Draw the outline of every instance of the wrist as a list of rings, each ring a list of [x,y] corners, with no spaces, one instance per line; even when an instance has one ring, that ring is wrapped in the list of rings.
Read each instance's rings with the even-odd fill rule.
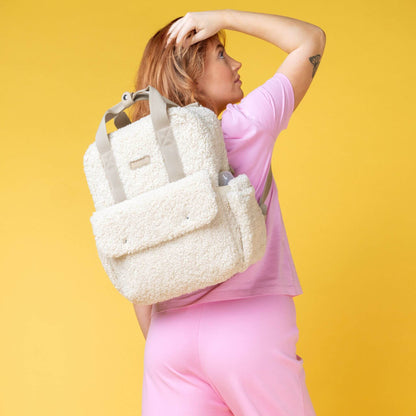
[[[221,21],[222,19],[221,27],[224,29],[230,29],[230,16],[232,12],[232,9],[222,9],[221,12]]]

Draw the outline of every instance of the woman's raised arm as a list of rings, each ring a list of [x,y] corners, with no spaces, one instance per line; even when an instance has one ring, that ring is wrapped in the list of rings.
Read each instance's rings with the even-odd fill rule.
[[[289,54],[280,66],[277,71],[283,73],[289,80],[292,86],[295,99],[293,111],[294,111],[305,95],[319,66],[325,48],[326,38],[325,32],[319,27],[309,23],[289,17],[270,14],[247,12],[236,10],[226,10],[224,14],[224,29],[237,30],[270,42]]]
[[[192,44],[211,36],[221,29],[236,30],[259,38],[273,44],[289,54],[276,72],[282,72],[290,81],[294,91],[294,110],[297,107],[310,85],[319,65],[325,47],[326,39],[325,32],[319,27],[310,23],[293,18],[279,15],[235,10],[231,9],[196,12],[190,12],[173,24],[169,31],[169,42],[176,38],[176,44]]]
[[[259,38],[269,42],[275,45],[287,53],[290,53],[312,39],[319,37],[324,35],[324,31],[317,26],[310,23],[293,18],[279,15],[227,9],[223,11],[223,28],[242,32]]]

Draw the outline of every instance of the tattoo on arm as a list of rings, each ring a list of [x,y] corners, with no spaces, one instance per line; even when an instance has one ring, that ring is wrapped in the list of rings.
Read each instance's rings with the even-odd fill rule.
[[[321,55],[317,55],[309,57],[309,59],[313,66],[312,78],[313,78],[317,70],[320,63]]]

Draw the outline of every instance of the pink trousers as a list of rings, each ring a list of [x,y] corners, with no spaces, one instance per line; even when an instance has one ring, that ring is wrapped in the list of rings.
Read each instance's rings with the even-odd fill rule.
[[[264,295],[253,297],[197,304],[153,314],[145,346],[141,416],[316,416],[307,390],[302,358],[296,354],[296,344],[300,335],[296,324],[296,312],[293,297],[285,295]]]

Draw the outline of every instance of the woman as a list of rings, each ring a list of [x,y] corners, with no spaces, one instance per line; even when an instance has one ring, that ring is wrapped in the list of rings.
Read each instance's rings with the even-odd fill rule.
[[[273,179],[267,199],[267,248],[263,259],[222,283],[154,305],[133,305],[146,341],[144,361],[142,416],[194,416],[315,415],[306,386],[302,358],[295,353],[299,334],[293,297],[302,293],[291,254],[281,214],[276,185]],[[317,26],[288,17],[227,9],[189,13],[173,21],[155,34],[146,46],[137,76],[136,91],[152,85],[165,96],[181,105],[186,105],[196,100],[219,115],[223,112],[221,122],[228,157],[236,175],[246,173],[255,189],[257,201],[263,192],[276,138],[281,131],[287,128],[290,117],[307,91],[316,72],[325,46],[325,33]],[[238,72],[242,65],[225,52],[225,35],[223,29],[236,30],[270,42],[287,52],[288,56],[271,78],[244,97]],[[149,114],[148,101],[139,101],[132,106],[134,120]]]

